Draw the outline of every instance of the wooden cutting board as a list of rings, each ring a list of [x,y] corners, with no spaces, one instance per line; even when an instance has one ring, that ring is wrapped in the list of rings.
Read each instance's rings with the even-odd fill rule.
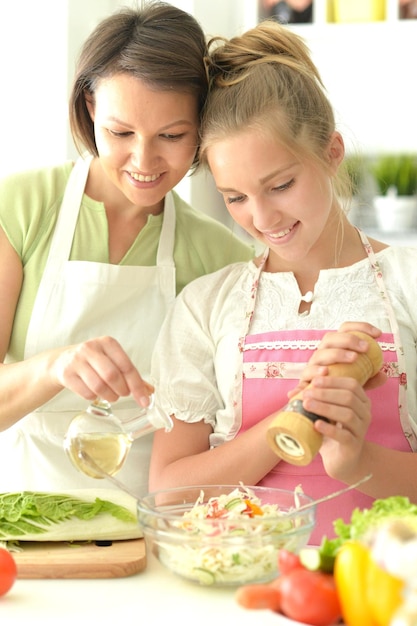
[[[143,538],[137,539],[111,542],[111,545],[98,545],[94,543],[76,544],[61,542],[21,542],[22,552],[13,553],[18,569],[18,578],[25,579],[63,579],[114,578],[130,576],[143,570],[146,566],[146,557],[145,542]]]

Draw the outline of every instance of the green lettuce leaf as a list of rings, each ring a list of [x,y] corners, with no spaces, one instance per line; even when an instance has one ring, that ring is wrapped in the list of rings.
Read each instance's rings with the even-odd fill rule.
[[[343,543],[351,539],[358,540],[366,537],[367,533],[375,529],[382,524],[386,523],[389,519],[402,519],[417,530],[417,505],[410,502],[407,497],[399,496],[393,496],[382,499],[378,499],[373,502],[371,507],[367,509],[362,509],[356,508],[352,513],[350,521],[347,523],[340,519],[335,520],[333,524],[336,537],[331,539],[324,537],[320,546],[319,550],[322,555],[328,557],[335,557],[338,550]]]
[[[417,527],[417,505],[411,503],[407,497],[399,496],[393,496],[383,499],[378,499],[373,502],[371,508],[365,509],[355,509],[352,513],[350,523],[346,524],[342,519],[338,519],[334,523],[335,534],[343,540],[363,538],[368,531],[377,528],[380,524],[385,522],[390,519],[405,519]]]
[[[131,538],[141,536],[136,514],[136,501],[125,494],[110,492],[111,500],[97,497],[97,491],[80,490],[76,492],[58,493],[27,491],[0,494],[0,540],[9,541],[14,539],[25,540],[55,541],[93,539]]]

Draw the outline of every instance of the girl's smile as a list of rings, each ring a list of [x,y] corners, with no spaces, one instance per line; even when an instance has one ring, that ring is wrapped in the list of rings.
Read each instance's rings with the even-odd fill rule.
[[[291,152],[270,135],[250,128],[213,143],[207,150],[208,162],[218,189],[223,197],[228,210],[236,222],[257,240],[271,248],[270,265],[276,261],[280,267],[292,268],[304,261],[313,249],[321,256],[324,248],[319,244],[328,233],[329,223],[334,231],[335,202],[331,182],[331,176],[307,161],[298,161]]]

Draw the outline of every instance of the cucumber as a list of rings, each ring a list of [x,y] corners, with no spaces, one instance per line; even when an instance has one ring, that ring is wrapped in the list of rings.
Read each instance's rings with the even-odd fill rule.
[[[247,507],[246,506],[246,505],[242,500],[241,498],[235,498],[231,500],[224,505],[224,508],[228,510],[232,510],[232,509],[237,507],[243,504],[243,508]]]
[[[333,573],[335,557],[331,555],[323,553],[319,548],[308,547],[300,550],[299,554],[300,562],[305,568],[313,571],[318,570],[328,573]]]
[[[210,571],[206,569],[198,567],[194,568],[193,569],[193,573],[200,583],[206,585],[211,585],[215,583],[215,575]]]

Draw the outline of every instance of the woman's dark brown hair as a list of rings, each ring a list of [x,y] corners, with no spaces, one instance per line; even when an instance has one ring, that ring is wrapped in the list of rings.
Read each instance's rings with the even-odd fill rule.
[[[206,41],[203,30],[193,16],[165,2],[150,2],[141,9],[125,8],[101,21],[85,42],[79,57],[69,103],[69,114],[71,131],[75,143],[80,153],[84,147],[94,155],[98,156],[94,135],[94,127],[86,105],[86,97],[94,98],[94,93],[100,80],[121,73],[133,75],[153,88],[195,95],[199,114],[201,113],[207,93],[207,78],[204,63],[206,52]]]

